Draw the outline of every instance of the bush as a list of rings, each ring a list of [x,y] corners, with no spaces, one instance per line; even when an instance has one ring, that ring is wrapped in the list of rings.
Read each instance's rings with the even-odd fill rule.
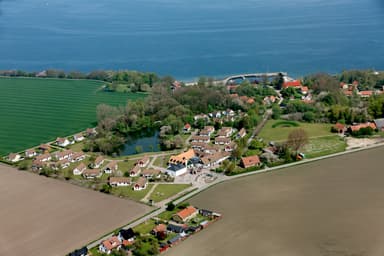
[[[166,210],[169,211],[173,211],[175,208],[176,207],[174,203],[172,202],[171,202],[167,204],[167,206]]]

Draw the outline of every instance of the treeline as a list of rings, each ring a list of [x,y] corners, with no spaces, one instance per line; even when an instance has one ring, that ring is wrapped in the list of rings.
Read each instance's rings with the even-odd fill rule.
[[[114,71],[98,70],[87,73],[76,71],[71,71],[67,72],[62,70],[48,69],[40,72],[30,72],[19,70],[6,70],[0,71],[0,76],[17,77],[30,77],[49,78],[72,79],[87,79],[104,81],[109,82],[121,82],[138,85],[145,84],[151,86],[155,83],[164,80],[174,80],[170,77],[166,77],[162,78],[156,74],[152,72],[142,72],[125,70],[119,71]]]

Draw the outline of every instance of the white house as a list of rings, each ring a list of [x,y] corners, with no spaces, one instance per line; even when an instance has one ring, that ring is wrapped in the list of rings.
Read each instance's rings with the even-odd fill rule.
[[[79,162],[85,159],[86,157],[86,155],[82,152],[74,152],[72,156],[71,157],[72,162]]]
[[[56,140],[56,144],[61,147],[65,147],[71,144],[69,140],[66,138],[62,138],[58,137]]]
[[[113,174],[111,173],[118,170],[118,166],[116,161],[112,160],[114,161],[110,161],[104,168],[104,172],[107,174]]]
[[[85,139],[82,133],[77,133],[79,134],[75,134],[73,137],[76,142],[80,142],[84,140]]]
[[[73,152],[70,150],[66,150],[62,151],[57,151],[53,153],[53,156],[58,160],[71,159],[72,155],[73,157]]]
[[[130,186],[132,181],[131,180],[130,178],[126,177],[110,177],[109,180],[109,184],[112,186],[118,187],[123,186]]]
[[[136,182],[133,187],[133,190],[137,191],[146,189],[148,183],[146,178],[142,177],[140,177]]]
[[[84,170],[82,174],[84,178],[91,179],[97,178],[101,177],[102,173],[99,169],[87,169],[85,170]]]
[[[52,158],[50,154],[48,153],[44,153],[46,154],[39,155],[35,157],[35,160],[43,162],[50,161]]]
[[[25,157],[30,158],[31,158],[37,155],[37,152],[33,149],[28,149],[30,150],[26,150],[25,153]]]
[[[138,161],[137,161],[136,165],[137,165],[142,168],[146,167],[149,163],[150,159],[148,156],[144,156],[143,158]]]
[[[168,168],[167,169],[167,173],[172,177],[176,177],[184,174],[187,173],[187,169],[186,165],[182,164],[170,164]]]
[[[103,253],[110,254],[114,249],[119,250],[121,247],[121,243],[117,236],[113,236],[103,241],[102,242],[99,246],[99,251]]]
[[[84,163],[80,163],[77,167],[73,169],[73,175],[82,175],[82,174],[87,168],[85,164]]]
[[[104,158],[101,156],[99,156],[95,159],[94,164],[94,168],[100,168],[101,166],[104,162]]]
[[[8,159],[10,162],[15,163],[21,160],[21,155],[13,153],[11,153],[10,155],[9,153]]]

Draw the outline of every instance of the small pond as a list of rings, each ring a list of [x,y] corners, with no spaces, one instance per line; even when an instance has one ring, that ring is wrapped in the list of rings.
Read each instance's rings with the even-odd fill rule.
[[[160,150],[160,146],[159,131],[155,129],[150,129],[131,134],[127,136],[126,141],[123,148],[120,153],[121,156],[129,155],[146,152],[159,152]]]

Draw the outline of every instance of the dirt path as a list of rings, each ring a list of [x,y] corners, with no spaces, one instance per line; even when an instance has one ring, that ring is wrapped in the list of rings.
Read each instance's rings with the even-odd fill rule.
[[[149,198],[155,189],[156,189],[159,184],[157,183],[155,183],[152,187],[150,191],[149,190],[145,197],[141,199],[142,202],[147,203]]]

